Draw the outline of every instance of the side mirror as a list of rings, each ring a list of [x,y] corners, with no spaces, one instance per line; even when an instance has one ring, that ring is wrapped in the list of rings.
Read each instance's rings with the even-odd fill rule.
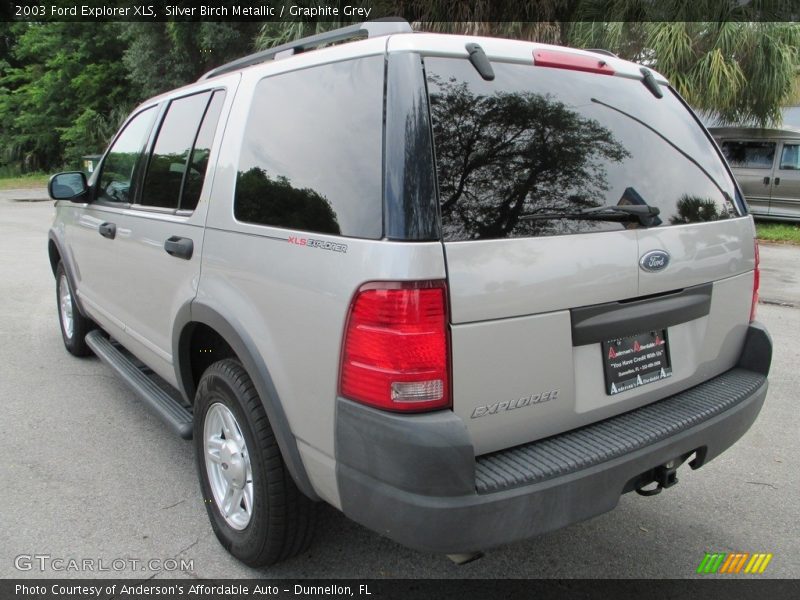
[[[53,175],[50,179],[48,185],[48,191],[51,198],[55,200],[67,200],[80,203],[88,201],[88,185],[84,172],[64,172]]]

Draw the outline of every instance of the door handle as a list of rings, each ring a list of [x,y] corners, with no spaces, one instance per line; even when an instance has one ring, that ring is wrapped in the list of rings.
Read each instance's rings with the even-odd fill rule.
[[[770,181],[770,177],[766,176],[763,179],[764,186],[765,185],[769,185]]]
[[[116,226],[114,223],[104,222],[98,228],[100,235],[109,239],[114,239],[116,234]]]
[[[780,184],[780,177],[775,177],[774,180],[774,185],[777,186]]]
[[[187,260],[191,259],[193,252],[193,241],[188,238],[177,236],[172,236],[165,241],[164,247],[167,253],[173,256]]]

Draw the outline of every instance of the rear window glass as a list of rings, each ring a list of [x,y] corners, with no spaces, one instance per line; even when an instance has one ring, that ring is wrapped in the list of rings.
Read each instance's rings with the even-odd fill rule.
[[[726,159],[732,167],[742,168],[772,169],[776,145],[774,142],[752,141],[722,141],[721,148]]]
[[[235,217],[240,221],[306,231],[376,239],[382,236],[382,131],[383,109],[383,56],[377,56],[315,67],[265,78],[258,83],[249,116],[238,169],[234,209]]]
[[[617,230],[639,227],[638,222],[612,222],[567,218],[563,215],[606,205],[647,205],[661,210],[652,225],[661,226],[717,220],[738,216],[734,204],[735,186],[714,147],[678,98],[665,87],[663,99],[656,99],[639,80],[520,64],[493,63],[496,79],[485,82],[466,59],[425,58],[434,135],[443,236],[447,241],[523,237]],[[542,220],[531,217],[554,214],[562,215]]]

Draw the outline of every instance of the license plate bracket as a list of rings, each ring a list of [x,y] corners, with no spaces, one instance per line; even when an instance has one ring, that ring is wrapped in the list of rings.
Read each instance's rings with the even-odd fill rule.
[[[662,329],[602,342],[603,362],[607,395],[613,395],[639,387],[671,376],[672,372],[667,334],[667,329]]]

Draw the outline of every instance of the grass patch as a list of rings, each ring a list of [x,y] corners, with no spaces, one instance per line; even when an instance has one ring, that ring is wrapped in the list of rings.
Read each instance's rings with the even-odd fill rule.
[[[756,226],[758,240],[795,244],[800,246],[800,225],[785,223],[757,223]]]
[[[21,189],[30,189],[46,187],[50,175],[42,173],[32,173],[23,175],[6,177],[0,177],[0,190]]]

